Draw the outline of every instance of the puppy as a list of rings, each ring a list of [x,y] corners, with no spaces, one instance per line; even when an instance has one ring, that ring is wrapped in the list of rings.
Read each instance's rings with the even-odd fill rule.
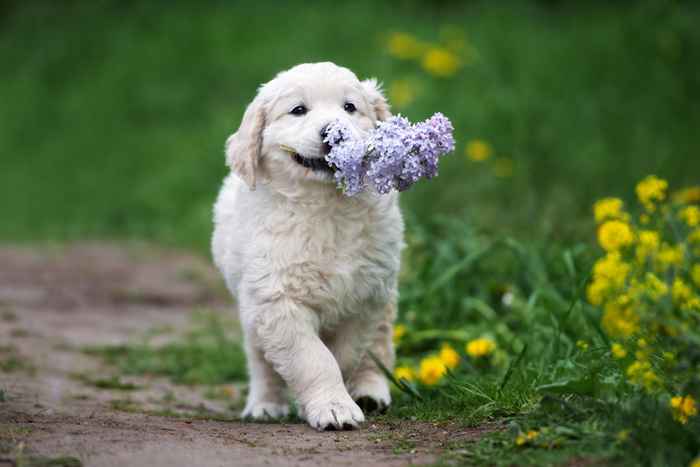
[[[255,420],[285,417],[289,412],[286,388],[297,403],[299,415],[317,430],[356,428],[364,419],[363,411],[384,410],[391,402],[388,381],[369,355],[370,350],[390,370],[394,364],[392,325],[396,313],[397,283],[403,239],[403,222],[396,193],[381,196],[369,190],[349,198],[337,189],[332,170],[323,158],[331,148],[323,142],[326,126],[338,119],[359,136],[392,115],[375,79],[360,81],[352,71],[328,62],[297,65],[264,84],[245,112],[239,130],[226,140],[226,160],[232,172],[225,180],[214,209],[213,257],[231,293],[236,297],[245,340],[250,389],[242,416]]]

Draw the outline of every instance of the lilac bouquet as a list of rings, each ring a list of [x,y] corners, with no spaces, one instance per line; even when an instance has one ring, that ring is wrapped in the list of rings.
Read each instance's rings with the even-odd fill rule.
[[[331,146],[331,152],[325,157],[330,167],[335,168],[335,178],[339,186],[347,196],[352,196],[360,192],[370,185],[379,193],[385,194],[393,190],[403,191],[422,178],[429,179],[437,175],[438,158],[454,150],[453,126],[447,117],[440,113],[435,113],[432,117],[422,122],[411,124],[406,118],[399,115],[382,122],[363,139],[352,138],[349,129],[337,121],[331,124],[328,128],[324,142]]]

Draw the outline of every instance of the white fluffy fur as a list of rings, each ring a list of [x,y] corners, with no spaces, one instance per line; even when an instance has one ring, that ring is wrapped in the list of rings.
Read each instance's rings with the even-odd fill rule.
[[[359,81],[351,71],[330,63],[300,64],[263,85],[246,111],[238,131],[227,140],[226,156],[233,173],[226,178],[215,206],[215,227],[212,244],[214,259],[238,305],[245,338],[251,386],[243,416],[255,419],[280,417],[288,414],[287,387],[310,426],[320,430],[354,428],[365,419],[355,400],[368,397],[381,407],[389,406],[391,399],[387,380],[366,353],[370,348],[389,369],[393,367],[392,325],[396,311],[397,281],[403,237],[403,223],[396,194],[382,195],[366,192],[348,198],[338,191],[330,173],[312,171],[297,164],[281,146],[291,147],[305,157],[322,157],[320,129],[339,118],[359,134],[390,115],[389,108],[375,80]],[[290,115],[290,110],[303,103],[309,110],[305,116]],[[343,109],[346,102],[352,102],[358,110],[351,115]]]

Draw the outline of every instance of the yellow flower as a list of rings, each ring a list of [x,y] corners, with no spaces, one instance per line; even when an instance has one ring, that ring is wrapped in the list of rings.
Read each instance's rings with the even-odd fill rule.
[[[578,340],[576,343],[577,347],[584,351],[588,349],[589,348],[589,344],[586,341],[582,340]]]
[[[629,224],[618,220],[612,220],[604,223],[598,228],[598,240],[602,248],[609,252],[618,250],[632,244],[634,240],[634,235]]]
[[[630,433],[630,430],[622,430],[617,433],[616,438],[618,441],[622,442],[626,441],[629,437]]]
[[[693,281],[696,285],[696,286],[700,287],[700,264],[696,264],[692,266],[691,272],[691,276]]]
[[[439,355],[440,360],[444,363],[447,368],[453,369],[459,364],[460,358],[459,354],[452,348],[448,343],[443,344],[441,349]]]
[[[661,247],[657,255],[656,259],[661,270],[664,271],[671,266],[677,266],[682,263],[684,251],[682,245],[678,245],[674,247],[664,243]]]
[[[694,398],[690,395],[684,396],[676,396],[671,398],[670,403],[673,414],[673,418],[683,424],[687,424],[689,417],[697,415],[697,409]]]
[[[593,269],[593,275],[595,279],[602,278],[607,280],[610,282],[610,286],[617,288],[622,288],[629,273],[630,269],[630,265],[624,262],[619,252],[611,252],[597,261],[596,262]]]
[[[618,219],[625,218],[625,214],[622,210],[624,205],[622,199],[610,197],[596,201],[594,205],[593,209],[596,222],[599,223],[609,219]]]
[[[666,190],[668,186],[668,182],[653,175],[650,175],[636,185],[636,193],[639,200],[648,211],[654,211],[655,208],[654,203],[659,202],[664,200],[666,196]]]
[[[637,258],[640,263],[644,262],[646,258],[658,250],[660,243],[660,236],[658,232],[650,230],[641,230],[638,234],[638,245],[636,249],[636,254]]]
[[[442,379],[448,369],[440,358],[436,356],[423,358],[420,363],[419,374],[418,376],[421,382],[426,385],[434,385]]]
[[[647,295],[653,300],[657,301],[662,297],[667,294],[669,289],[666,283],[659,279],[657,276],[650,272],[647,272],[645,276],[645,283]]]
[[[700,186],[695,186],[682,189],[674,193],[672,197],[674,202],[686,204],[696,203],[700,202]]]
[[[622,359],[626,357],[627,353],[625,349],[621,344],[617,343],[613,343],[611,347],[611,352],[614,358],[618,359]]]
[[[479,338],[471,341],[467,343],[466,347],[466,351],[469,356],[473,358],[478,358],[490,355],[495,349],[496,345],[494,341],[488,338]]]
[[[425,50],[425,46],[417,39],[413,36],[406,33],[397,32],[390,35],[387,46],[390,54],[400,59],[412,59],[417,58],[422,55],[423,51]]]
[[[606,333],[612,337],[620,337],[625,338],[629,337],[638,331],[639,325],[639,316],[634,312],[629,304],[622,302],[618,299],[617,301],[609,303],[606,306],[601,320],[601,324]]]
[[[415,379],[415,373],[411,367],[405,366],[401,366],[396,368],[394,372],[394,376],[397,380],[401,380],[412,381]]]
[[[398,324],[394,326],[393,333],[393,341],[395,345],[399,343],[401,339],[407,332],[407,327],[402,324]]]
[[[539,432],[535,430],[531,430],[524,434],[522,433],[517,435],[515,442],[517,446],[521,446],[525,444],[533,441],[539,436]]]
[[[595,306],[599,306],[603,303],[605,295],[609,287],[609,280],[600,277],[595,279],[588,285],[587,290],[587,296],[589,303]]]
[[[479,139],[475,139],[468,142],[465,149],[465,153],[469,159],[476,162],[480,162],[486,160],[490,158],[492,154],[492,150],[491,145],[487,142],[483,140]]]
[[[501,178],[507,178],[513,175],[513,163],[512,159],[505,157],[500,157],[495,160],[493,166],[494,176]]]
[[[659,387],[660,381],[657,375],[653,371],[648,361],[635,360],[627,369],[626,373],[630,382],[634,384],[643,386],[647,391],[651,392]]]
[[[697,206],[687,206],[678,213],[679,219],[683,221],[690,227],[697,227],[700,223],[700,208]]]
[[[691,299],[693,294],[691,289],[683,280],[678,277],[676,277],[673,282],[672,287],[672,295],[674,302],[678,304],[682,304],[686,302]]]
[[[388,90],[390,102],[397,107],[404,107],[410,104],[415,100],[416,94],[416,89],[408,80],[396,80],[389,85]]]
[[[439,77],[449,77],[455,74],[460,66],[459,57],[447,49],[440,47],[430,47],[423,56],[422,61],[423,68],[428,72]]]
[[[700,457],[696,457],[691,463],[688,467],[700,467]]]

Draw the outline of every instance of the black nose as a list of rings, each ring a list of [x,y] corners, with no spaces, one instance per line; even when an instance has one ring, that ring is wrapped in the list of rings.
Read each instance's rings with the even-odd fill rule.
[[[323,141],[325,139],[328,133],[328,126],[330,125],[326,125],[322,127],[320,131],[320,135]]]
[[[328,132],[328,126],[330,125],[326,125],[321,128],[320,132],[321,140],[322,140],[321,149],[323,154],[329,154],[331,149],[331,147],[325,140],[327,136]]]

